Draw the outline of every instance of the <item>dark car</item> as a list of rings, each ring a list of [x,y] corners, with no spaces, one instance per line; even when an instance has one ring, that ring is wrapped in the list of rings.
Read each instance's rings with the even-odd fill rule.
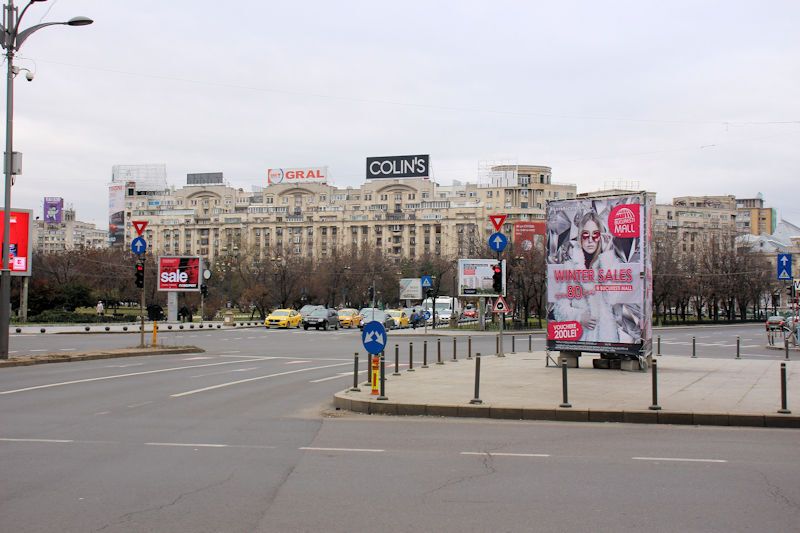
[[[359,326],[361,330],[367,322],[376,321],[381,323],[387,331],[395,327],[395,323],[394,319],[382,310],[375,308],[363,308],[360,312],[363,318]]]
[[[308,315],[303,318],[303,327],[306,331],[311,327],[318,329],[328,330],[330,326],[337,331],[339,328],[339,320],[337,311],[334,309],[319,308],[314,310]]]

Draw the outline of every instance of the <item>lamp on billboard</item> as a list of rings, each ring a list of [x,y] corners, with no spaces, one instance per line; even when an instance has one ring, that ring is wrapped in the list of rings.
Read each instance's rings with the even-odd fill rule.
[[[19,14],[13,0],[9,0],[4,6],[4,24],[0,44],[5,50],[7,70],[5,169],[3,236],[10,236],[11,212],[11,189],[14,174],[21,173],[14,165],[16,158],[13,149],[13,82],[15,77],[22,69],[14,65],[14,56],[26,40],[35,32],[45,27],[57,25],[82,26],[92,24],[92,20],[86,17],[75,17],[65,22],[48,22],[36,24],[25,29],[20,29],[21,20],[34,1],[30,1]],[[2,260],[3,268],[0,274],[0,359],[9,359],[9,334],[11,282],[11,272],[8,268],[10,253],[10,239],[4,237],[2,251]],[[33,76],[29,70],[25,78],[32,82]]]

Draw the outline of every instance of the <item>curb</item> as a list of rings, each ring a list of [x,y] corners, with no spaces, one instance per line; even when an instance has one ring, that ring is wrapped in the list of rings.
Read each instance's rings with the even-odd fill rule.
[[[334,407],[360,413],[411,416],[438,416],[484,418],[512,420],[536,420],[582,422],[619,422],[624,423],[751,427],[784,428],[800,429],[800,415],[721,413],[690,412],[639,410],[605,410],[548,408],[527,408],[485,405],[403,404],[386,401],[357,399],[348,397],[348,390],[334,395]]]
[[[116,358],[156,355],[186,354],[193,353],[205,353],[203,349],[191,346],[171,348],[127,349],[108,350],[97,352],[91,352],[71,354],[55,353],[32,356],[26,356],[0,361],[0,368],[8,367],[27,366],[51,363],[72,362],[90,360]]]

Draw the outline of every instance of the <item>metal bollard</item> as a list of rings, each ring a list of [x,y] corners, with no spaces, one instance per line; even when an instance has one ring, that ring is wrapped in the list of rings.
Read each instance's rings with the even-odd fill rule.
[[[358,392],[361,390],[358,386],[358,369],[359,359],[358,352],[355,352],[354,357],[354,368],[353,383],[353,387],[349,390],[354,392]]]
[[[500,342],[499,333],[496,337],[496,354],[499,354],[500,348],[499,349]]]
[[[785,337],[784,342],[785,360],[789,361],[789,339]]]
[[[427,359],[427,341],[423,341],[423,361],[422,368],[428,368]]]
[[[413,342],[409,342],[409,366],[406,372],[410,372],[415,371],[413,367]]]
[[[651,410],[660,410],[661,408],[658,404],[658,393],[657,370],[657,361],[653,359],[652,364],[652,405],[648,407]]]
[[[777,412],[781,414],[791,414],[791,412],[788,408],[787,395],[787,382],[786,367],[786,363],[781,363],[781,408]]]
[[[696,358],[696,337],[694,336],[692,336],[692,353],[691,357],[693,358]]]
[[[737,336],[736,339],[736,359],[740,359],[741,358],[740,353],[740,336]]]
[[[558,406],[564,408],[571,408],[572,406],[568,401],[568,393],[567,370],[567,361],[565,358],[561,360],[562,372],[562,386],[563,402]]]
[[[470,404],[482,404],[482,401],[479,396],[480,372],[481,356],[479,352],[477,352],[475,360],[475,374],[474,395],[474,399],[470,400]]]
[[[399,371],[399,345],[395,343],[395,372],[391,375],[395,376],[399,376],[401,375]]]
[[[385,393],[385,359],[384,352],[381,352],[380,359],[380,395],[375,399],[380,400],[389,400]]]
[[[512,343],[512,348],[511,353],[513,354],[517,353],[515,351],[515,335],[512,335],[512,339],[511,337]]]
[[[445,363],[442,361],[441,352],[441,338],[437,338],[437,365],[442,365]]]
[[[528,351],[531,352],[532,352],[532,334],[529,334],[528,345]]]
[[[458,361],[457,356],[457,338],[453,336],[453,346],[452,359],[453,363]]]
[[[472,343],[471,336],[468,336],[468,352],[467,359],[472,359]]]
[[[661,337],[659,334],[657,337],[657,356],[661,356]]]

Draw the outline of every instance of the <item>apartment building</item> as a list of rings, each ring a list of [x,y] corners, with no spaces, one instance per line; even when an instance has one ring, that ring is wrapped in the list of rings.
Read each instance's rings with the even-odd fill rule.
[[[669,235],[670,241],[681,247],[682,251],[693,252],[711,244],[734,246],[737,233],[737,213],[736,198],[730,194],[723,196],[687,196],[674,198],[671,204],[656,204],[653,223],[654,231]]]
[[[475,250],[486,251],[486,239],[493,230],[488,218],[489,214],[504,213],[508,215],[504,231],[511,237],[515,221],[544,219],[547,200],[575,197],[575,185],[552,183],[550,167],[527,165],[496,166],[482,183],[455,182],[445,187],[427,178],[369,179],[359,187],[337,187],[321,181],[284,180],[248,191],[225,184],[221,175],[189,175],[185,186],[161,191],[139,190],[135,181],[126,181],[124,189],[124,241],[129,242],[135,235],[130,221],[145,220],[149,222],[144,235],[150,251],[157,255],[200,255],[211,263],[229,254],[251,253],[261,257],[272,257],[285,254],[321,258],[343,249],[376,249],[396,259],[417,257],[427,254],[449,257],[466,255]]]
[[[737,210],[737,228],[740,234],[763,235],[772,235],[776,230],[778,223],[776,209],[765,207],[763,197],[760,192],[755,198],[736,198]]]
[[[95,224],[76,220],[75,210],[71,209],[65,209],[58,223],[51,220],[36,218],[33,223],[33,249],[40,253],[55,253],[73,249],[104,248],[108,247],[108,233],[106,229],[97,228]]]

